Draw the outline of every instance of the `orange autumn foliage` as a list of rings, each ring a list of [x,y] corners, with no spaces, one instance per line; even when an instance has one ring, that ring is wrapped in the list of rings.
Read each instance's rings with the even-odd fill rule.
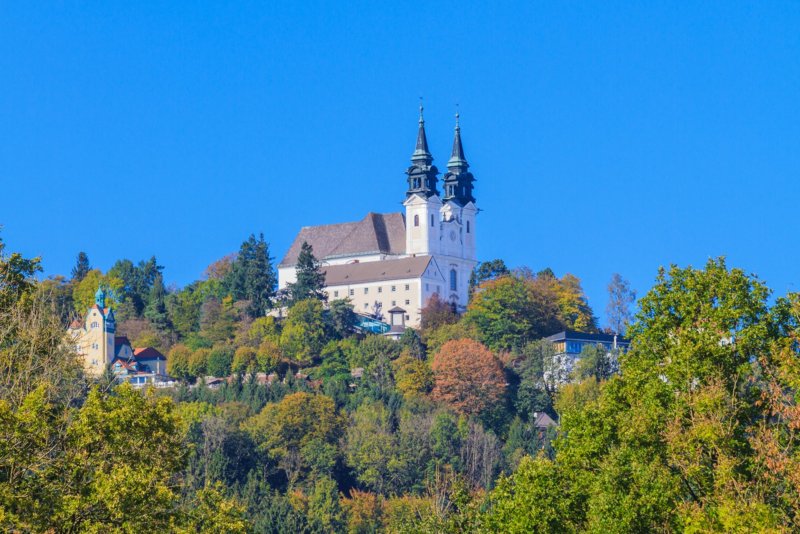
[[[432,367],[435,378],[435,384],[432,394],[434,399],[447,403],[457,411],[468,415],[477,414],[497,404],[504,395],[506,382],[501,363],[488,348],[479,342],[471,339],[459,339],[446,342],[433,359]]]

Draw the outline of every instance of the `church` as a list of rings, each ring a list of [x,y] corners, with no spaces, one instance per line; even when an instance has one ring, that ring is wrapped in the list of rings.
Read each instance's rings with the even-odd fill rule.
[[[300,230],[278,267],[280,290],[295,281],[297,259],[304,242],[310,244],[326,275],[326,290],[329,300],[349,298],[357,313],[386,320],[388,314],[403,313],[406,326],[419,327],[422,309],[434,294],[461,312],[467,307],[469,277],[477,264],[475,239],[477,207],[473,192],[474,178],[465,157],[457,113],[452,152],[439,190],[439,173],[428,147],[421,105],[416,146],[406,173],[407,181],[403,213],[368,213],[361,221],[306,227]]]

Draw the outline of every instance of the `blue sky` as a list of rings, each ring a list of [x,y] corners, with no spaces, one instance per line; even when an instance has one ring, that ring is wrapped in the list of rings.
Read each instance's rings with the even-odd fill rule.
[[[234,250],[251,232],[264,232],[275,256],[283,255],[300,226],[355,220],[369,211],[399,211],[405,188],[404,173],[415,142],[418,96],[424,95],[429,142],[437,164],[443,169],[451,146],[455,103],[460,105],[464,146],[477,181],[479,257],[579,275],[598,315],[604,315],[607,280],[619,271],[642,293],[651,285],[660,264],[700,265],[710,257],[726,254],[730,264],[758,274],[778,293],[800,289],[797,207],[800,192],[800,4],[794,2],[424,2],[274,2],[62,2],[56,3],[2,2],[0,8],[0,219],[9,249],[43,257],[46,274],[68,273],[79,250],[86,250],[94,266],[106,269],[118,258],[158,257],[168,282],[182,285],[198,277],[210,262]]]

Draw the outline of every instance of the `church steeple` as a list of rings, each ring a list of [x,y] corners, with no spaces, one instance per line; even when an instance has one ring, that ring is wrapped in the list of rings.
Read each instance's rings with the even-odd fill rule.
[[[465,158],[461,139],[459,118],[460,116],[458,111],[455,116],[456,120],[455,131],[453,146],[450,160],[448,162],[448,170],[457,170],[462,172],[467,170],[469,166]]]
[[[463,206],[470,202],[476,202],[473,193],[473,188],[474,176],[468,171],[469,165],[465,157],[461,138],[460,121],[460,116],[458,111],[455,116],[456,120],[453,146],[450,160],[448,162],[448,171],[444,177],[444,195],[443,199],[446,201],[454,201]]]
[[[429,151],[425,129],[422,102],[420,102],[419,111],[418,132],[415,150],[411,159],[412,163],[417,164],[421,163],[425,165],[431,165],[433,158]]]
[[[419,123],[418,132],[415,150],[411,158],[412,165],[407,169],[406,173],[408,177],[408,189],[406,195],[407,198],[415,194],[420,194],[427,198],[439,194],[437,188],[438,176],[438,169],[432,165],[433,159],[428,147],[424,124],[423,107],[420,101],[419,114]]]

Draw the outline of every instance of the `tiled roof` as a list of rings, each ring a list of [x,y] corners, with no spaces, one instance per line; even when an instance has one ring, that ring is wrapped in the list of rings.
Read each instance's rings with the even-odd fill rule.
[[[152,360],[166,360],[166,357],[153,347],[148,347],[144,348],[133,348],[134,357],[137,361]]]
[[[307,242],[312,246],[315,257],[320,260],[331,258],[372,254],[405,254],[405,222],[402,213],[379,214],[370,212],[365,218],[357,222],[304,227],[300,231],[281,262],[279,267],[289,267],[296,264],[303,242]]]
[[[432,259],[429,255],[405,258],[327,266],[321,268],[326,273],[326,286],[337,286],[387,280],[397,280],[413,278],[417,278],[423,275]]]

